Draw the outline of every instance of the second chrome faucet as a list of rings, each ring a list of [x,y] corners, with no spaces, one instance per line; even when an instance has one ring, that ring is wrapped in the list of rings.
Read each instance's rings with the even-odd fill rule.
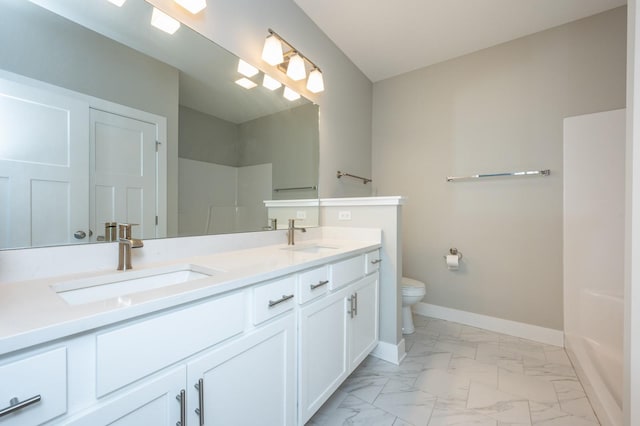
[[[131,232],[132,224],[119,224],[118,255],[118,265],[117,270],[127,270],[132,269],[131,258],[131,252],[133,248],[139,248],[144,246],[142,239],[135,239],[131,238]]]

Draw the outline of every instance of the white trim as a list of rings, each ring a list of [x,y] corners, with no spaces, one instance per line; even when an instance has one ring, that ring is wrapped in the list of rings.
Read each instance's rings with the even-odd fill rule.
[[[266,208],[277,207],[316,207],[320,204],[318,199],[299,199],[297,200],[263,200],[264,204]]]
[[[504,319],[469,312],[420,302],[413,306],[414,313],[421,315],[455,322],[471,326],[543,343],[563,347],[564,345],[564,336],[563,331],[538,326]]]
[[[386,196],[382,197],[364,197],[342,198],[328,198],[320,199],[320,207],[345,206],[371,206],[394,205],[402,205],[406,203],[407,198],[402,196]]]
[[[399,365],[406,356],[405,345],[405,341],[403,338],[396,346],[390,343],[379,341],[377,345],[370,354],[375,357],[394,364]]]

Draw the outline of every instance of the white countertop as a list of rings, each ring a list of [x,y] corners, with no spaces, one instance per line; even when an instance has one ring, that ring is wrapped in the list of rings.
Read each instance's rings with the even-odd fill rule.
[[[134,271],[146,270],[175,265],[189,264],[220,271],[209,277],[184,283],[84,304],[70,305],[58,295],[52,287],[58,284],[70,281],[120,273],[124,275],[132,272],[117,272],[113,269],[99,272],[75,274],[4,284],[0,288],[0,356],[38,344],[100,327],[236,289],[337,260],[347,254],[359,254],[381,247],[379,236],[368,240],[324,238],[300,241],[297,248],[315,244],[335,248],[329,251],[314,253],[292,250],[285,244],[272,245],[207,255],[179,258],[138,267],[134,264]]]

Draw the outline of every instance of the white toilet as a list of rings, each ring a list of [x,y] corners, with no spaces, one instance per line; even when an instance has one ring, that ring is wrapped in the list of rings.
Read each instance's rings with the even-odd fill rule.
[[[402,277],[401,283],[402,295],[402,317],[403,315],[402,324],[402,334],[410,334],[414,333],[415,329],[412,316],[411,306],[421,301],[426,293],[425,284],[419,281],[406,277]]]

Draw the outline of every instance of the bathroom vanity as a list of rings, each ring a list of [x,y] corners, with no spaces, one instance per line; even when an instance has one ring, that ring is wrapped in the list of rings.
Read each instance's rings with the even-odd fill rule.
[[[274,245],[188,258],[141,267],[128,272],[89,273],[0,285],[0,300],[10,308],[0,312],[0,406],[15,411],[0,418],[0,425],[62,424],[83,425],[111,424],[198,425],[303,425],[377,344],[380,231],[371,230],[368,240],[322,239],[304,241],[295,246]]]

